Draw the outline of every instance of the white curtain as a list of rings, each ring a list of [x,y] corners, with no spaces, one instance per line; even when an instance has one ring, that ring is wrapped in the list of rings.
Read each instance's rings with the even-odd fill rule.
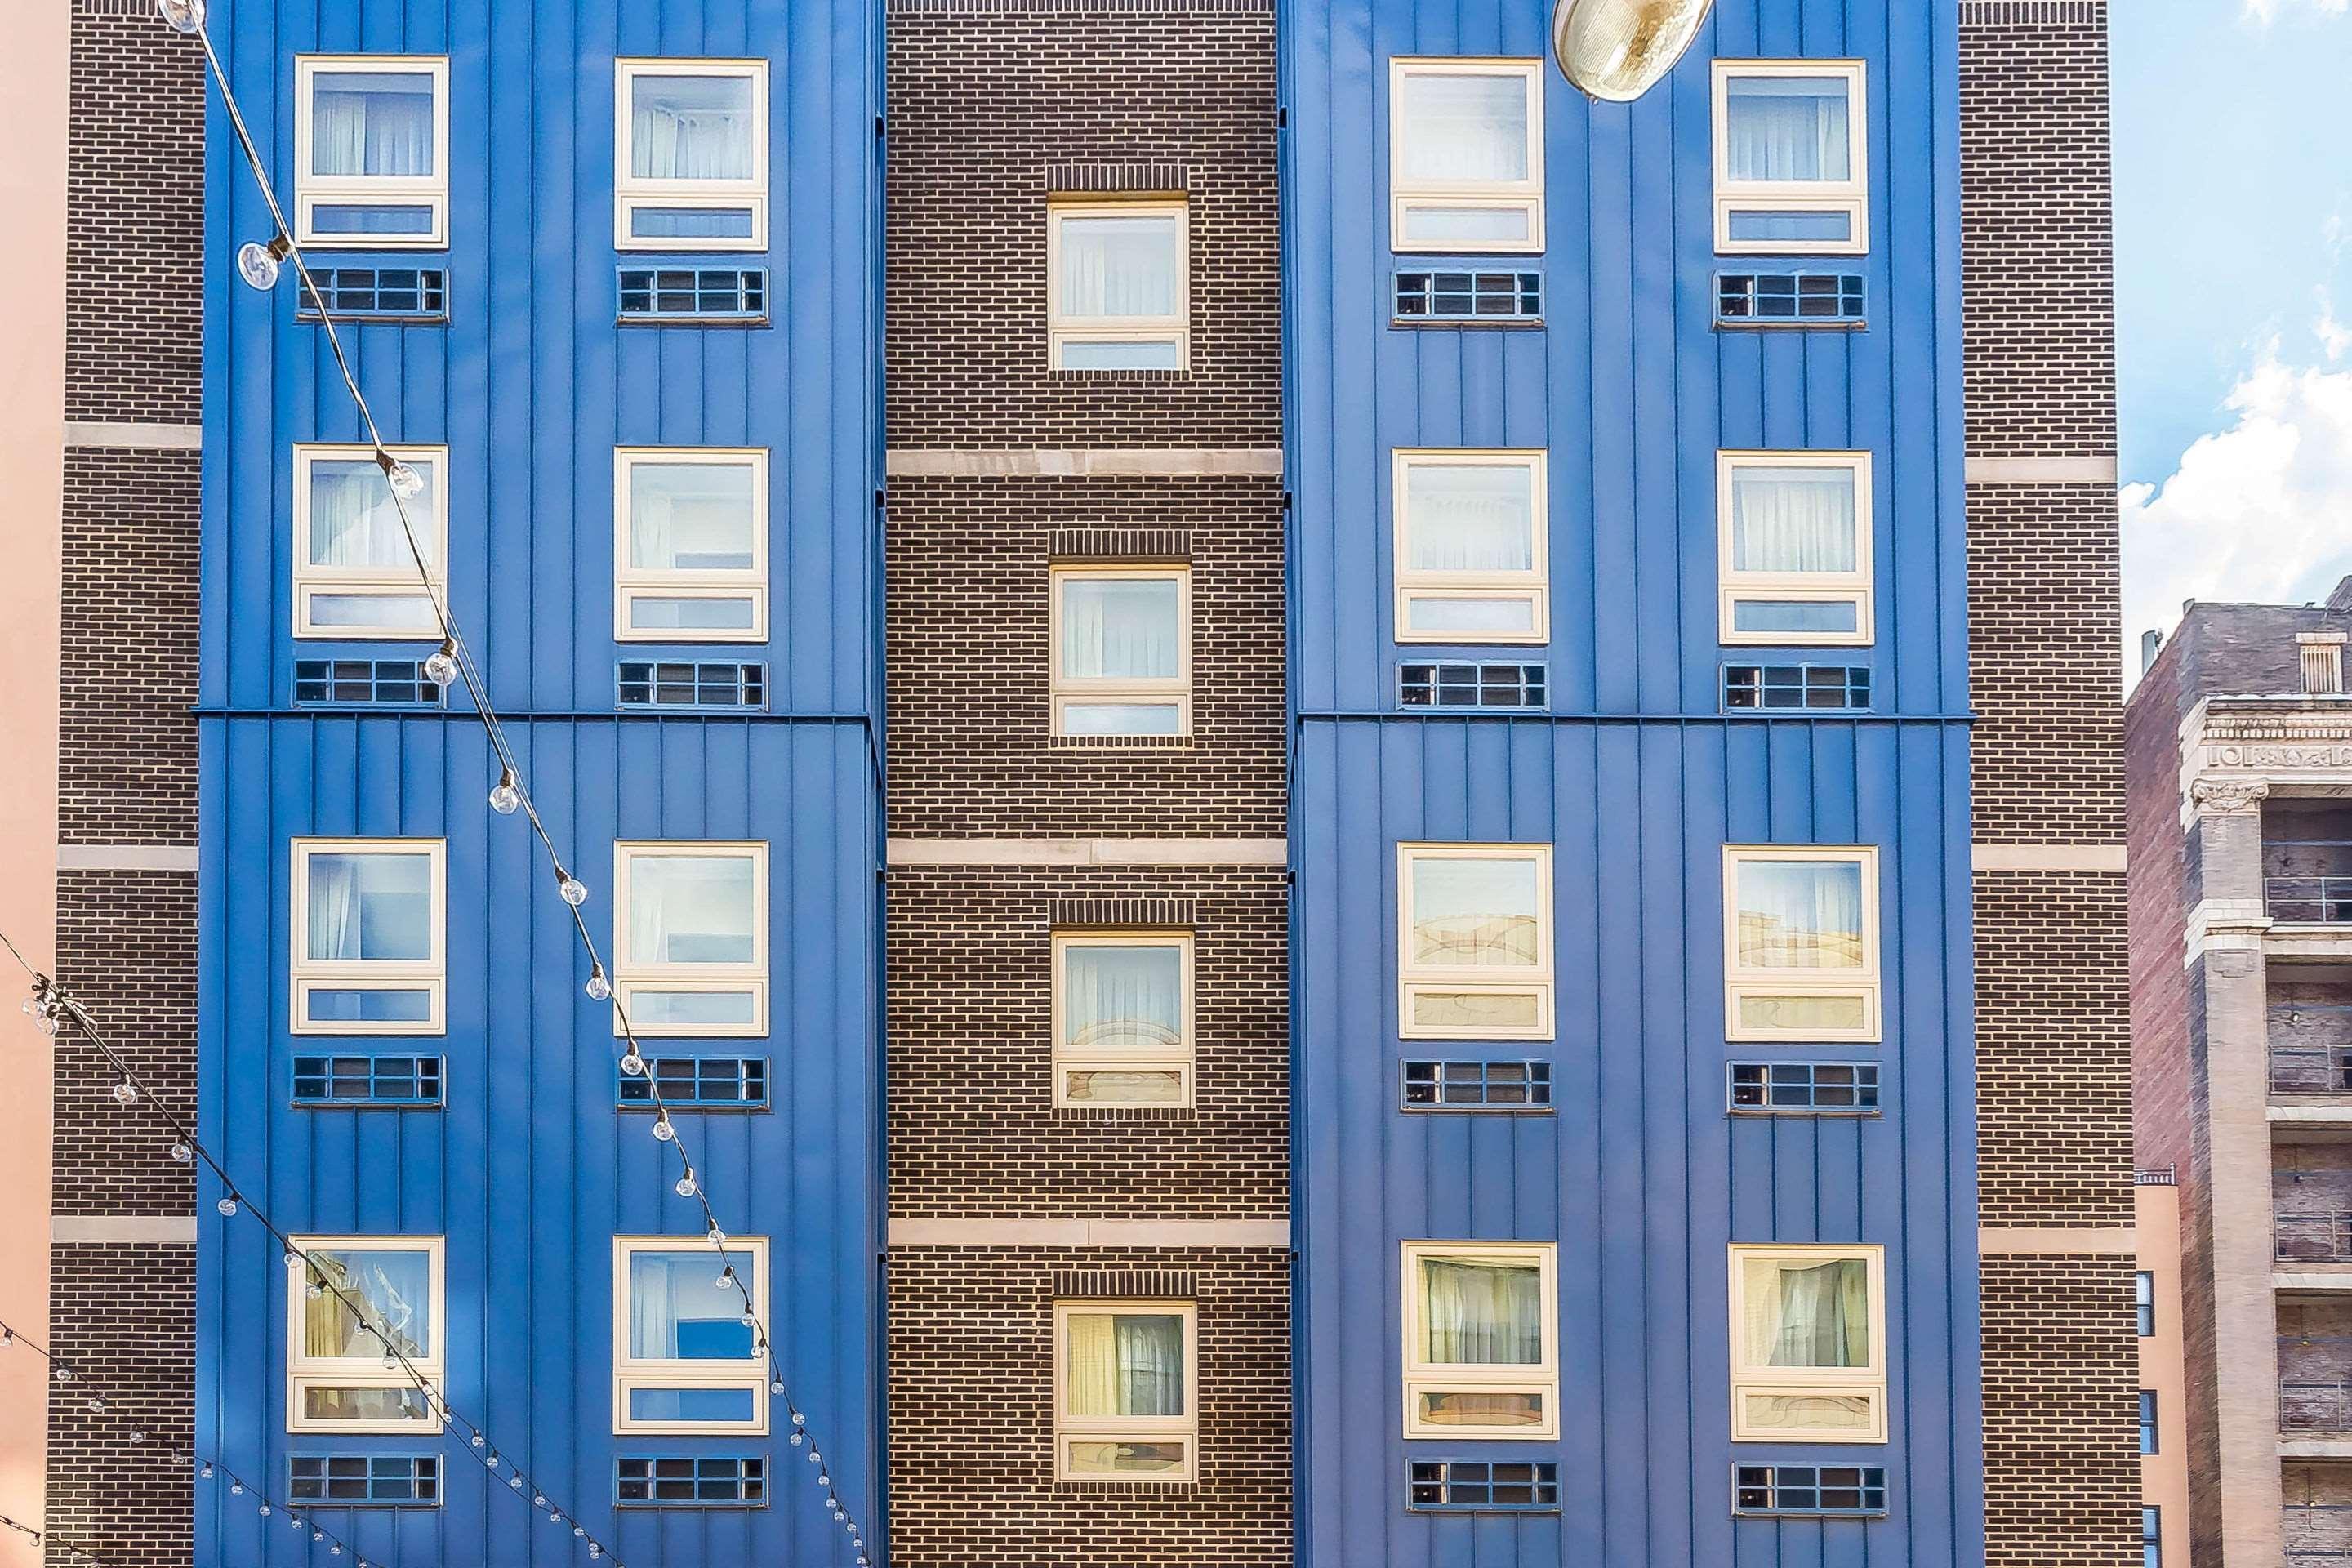
[[[641,77],[634,78],[630,149],[633,176],[652,179],[744,181],[751,178],[753,170],[752,82],[742,77]]]
[[[1157,213],[1123,216],[1070,216],[1058,219],[1061,314],[1069,318],[1171,318],[1178,315],[1179,221],[1172,214]]]
[[[1857,568],[1857,524],[1853,471],[1804,467],[1738,467],[1731,475],[1733,569],[1743,572],[1784,573],[1852,573]]]
[[[1727,165],[1730,179],[1746,182],[1836,182],[1851,178],[1846,88],[1843,81],[1831,79],[1738,77],[1727,81]]]
[[[1518,182],[1528,179],[1528,90],[1526,79],[1520,75],[1451,74],[1414,71],[1404,76],[1400,90],[1404,125],[1402,153],[1406,183]]]
[[[1072,579],[1063,584],[1061,638],[1063,676],[1078,679],[1173,679],[1179,673],[1178,584],[1171,579]]]
[[[1859,1258],[1845,1258],[1810,1267],[1767,1259],[1749,1262],[1743,1293],[1750,1363],[1762,1365],[1806,1368],[1864,1367],[1870,1363],[1870,1321],[1866,1264]]]
[[[1405,468],[1408,566],[1413,571],[1500,572],[1532,570],[1533,557],[1531,470],[1526,467],[1415,464]]]
[[[1424,1259],[1421,1263],[1426,1360],[1433,1364],[1507,1365],[1535,1364],[1542,1360],[1539,1270],[1534,1266]]]
[[[1182,1318],[1172,1314],[1072,1313],[1067,1321],[1069,1414],[1087,1415],[1175,1416],[1184,1413],[1184,1354]]]
[[[381,469],[370,459],[320,459],[310,464],[309,543],[310,564],[326,567],[415,567],[389,487]],[[407,508],[428,563],[435,560],[434,530],[428,525],[436,509],[437,464],[414,458],[408,459],[426,486]]]
[[[719,1285],[719,1270],[730,1263],[748,1279],[752,1264],[740,1257],[722,1260],[706,1252],[635,1252],[630,1256],[629,1279],[630,1355],[637,1359],[675,1360],[744,1359],[751,1354],[751,1331],[740,1323],[741,1299],[732,1285]]]
[[[1738,958],[1742,968],[1819,968],[1858,967],[1862,962],[1862,868],[1856,862],[1744,861],[1738,868]]]
[[[660,570],[749,570],[753,563],[753,471],[749,464],[638,463],[629,468],[629,521],[631,566]]]
[[[304,1352],[314,1357],[365,1356],[379,1353],[381,1342],[361,1328],[362,1320],[346,1302],[352,1300],[364,1304],[370,1325],[388,1331],[400,1351],[413,1358],[429,1355],[431,1331],[430,1320],[429,1260],[424,1253],[404,1251],[317,1251],[308,1254],[318,1280],[331,1288],[304,1302]],[[305,1288],[314,1276],[308,1272],[295,1277]]]
[[[434,86],[429,77],[408,73],[321,72],[313,79],[313,174],[324,175],[428,176],[434,174]]]
[[[1531,966],[1537,963],[1538,895],[1535,863],[1525,859],[1453,859],[1424,857],[1412,860],[1414,960],[1417,964],[1443,966]]]
[[[420,961],[430,957],[430,867],[425,856],[404,854],[357,855],[321,853],[308,857],[307,955],[312,961]]]
[[[1073,946],[1065,949],[1065,1044],[1083,1051],[1170,1047],[1181,1039],[1181,953],[1174,945],[1125,947]]]
[[[628,893],[631,961],[640,963],[749,963],[753,958],[753,864],[749,857],[685,856],[636,856],[630,862]]]

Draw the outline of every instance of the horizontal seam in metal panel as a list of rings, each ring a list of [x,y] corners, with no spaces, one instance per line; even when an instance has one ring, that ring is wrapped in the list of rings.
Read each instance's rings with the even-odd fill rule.
[[[565,721],[587,721],[801,723],[876,725],[877,714],[852,712],[822,712],[805,713],[744,710],[709,711],[681,709],[661,709],[635,711],[611,710],[541,710],[500,708],[498,715],[502,721],[541,720]],[[279,708],[199,707],[185,710],[196,718],[338,718],[353,717],[477,721],[472,709],[358,705],[345,706],[307,705]]]
[[[1973,724],[1979,718],[1973,713],[1905,713],[1839,711],[1724,714],[1719,712],[1641,713],[1526,710],[1486,710],[1465,709],[1433,711],[1412,711],[1399,710],[1299,710],[1293,716],[1300,721],[1387,720],[1434,722],[1462,720],[1547,722],[1599,722],[1680,724],[1699,723],[1740,725],[1787,723],[1851,723]]]

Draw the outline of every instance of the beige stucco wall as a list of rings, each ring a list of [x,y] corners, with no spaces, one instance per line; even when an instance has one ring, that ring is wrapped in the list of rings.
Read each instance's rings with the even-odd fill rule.
[[[2161,1557],[2166,1568],[2189,1568],[2190,1554],[2187,1454],[2187,1396],[2181,1320],[2181,1252],[2177,1185],[2146,1184],[2137,1188],[2136,1230],[2138,1269],[2153,1276],[2155,1333],[2138,1341],[2140,1386],[2158,1394],[2158,1452],[2142,1458],[2142,1502],[2161,1509]]]

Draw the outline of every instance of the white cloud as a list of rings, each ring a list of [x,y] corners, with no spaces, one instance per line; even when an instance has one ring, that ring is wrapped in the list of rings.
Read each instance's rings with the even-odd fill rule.
[[[2313,329],[2327,359],[2331,362],[2341,361],[2347,348],[2352,348],[2352,330],[2335,318],[2331,293],[2324,287],[2315,290],[2319,313]]]
[[[2304,5],[2324,16],[2338,16],[2344,14],[2352,0],[2242,0],[2241,19],[2259,28],[2266,28],[2275,21],[2283,10]]]
[[[2173,474],[2158,485],[2132,483],[2120,490],[2126,679],[2137,679],[2138,637],[2150,626],[2171,631],[2184,599],[2292,603],[2324,597],[2340,577],[2352,572],[2352,371],[2286,364],[2274,341],[2266,345],[2223,402],[2235,422],[2229,428],[2200,437],[2183,453]],[[2352,345],[2352,332],[2325,316],[2318,330],[2325,342],[2333,331]]]

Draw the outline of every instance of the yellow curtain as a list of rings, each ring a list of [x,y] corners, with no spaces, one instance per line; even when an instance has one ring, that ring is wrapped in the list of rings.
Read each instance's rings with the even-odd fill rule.
[[[1108,1313],[1071,1314],[1066,1321],[1067,1343],[1066,1374],[1069,1413],[1080,1415],[1108,1415],[1118,1414],[1118,1373],[1114,1317]]]

